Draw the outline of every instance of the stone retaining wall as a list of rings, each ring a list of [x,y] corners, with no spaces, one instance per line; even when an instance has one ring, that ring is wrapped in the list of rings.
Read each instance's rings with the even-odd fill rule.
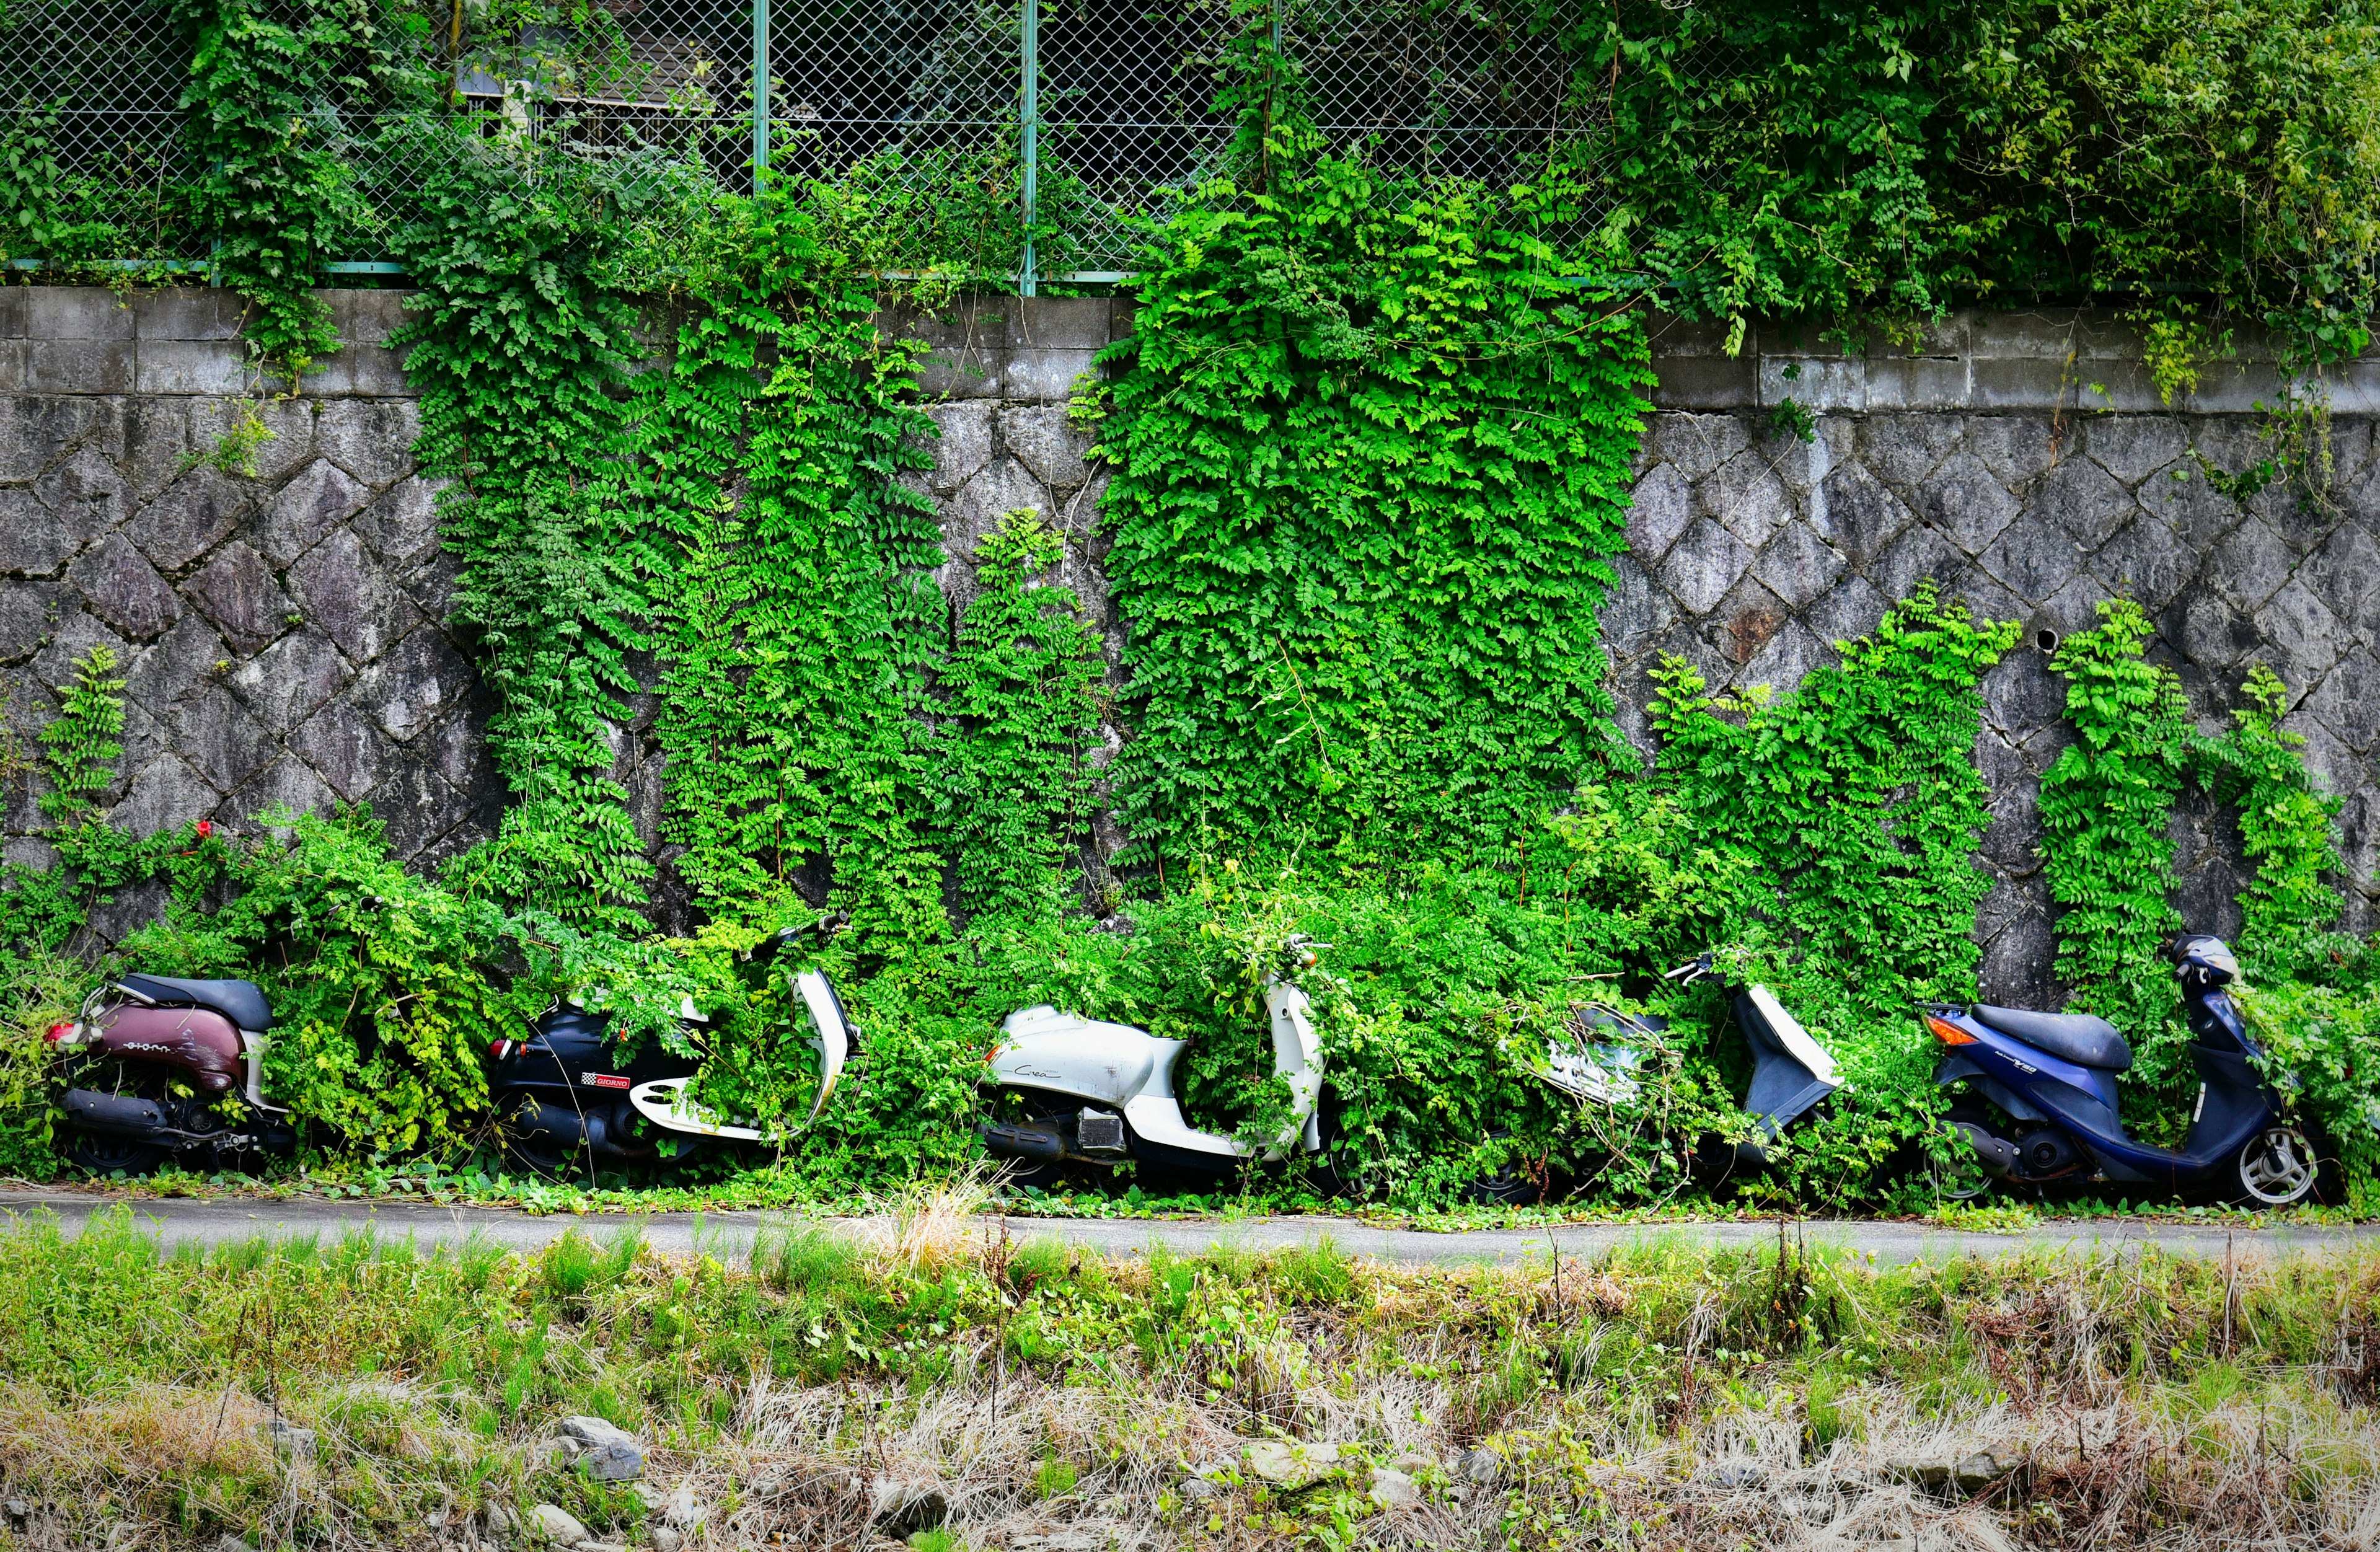
[[[1991,674],[1979,761],[1993,786],[1994,820],[1982,850],[1997,883],[1979,924],[1989,994],[2021,1001],[2051,999],[2049,906],[2037,856],[2036,782],[2066,738],[2044,642],[2091,623],[2096,602],[2120,589],[2145,602],[2205,724],[2220,723],[2250,663],[2268,661],[2289,681],[2310,765],[2348,799],[2341,830],[2352,873],[2350,926],[2374,926],[2380,850],[2380,457],[2374,448],[2380,360],[2356,362],[2336,379],[2335,501],[2313,511],[2278,488],[2236,503],[2207,483],[2199,458],[2235,472],[2265,456],[2253,408],[2277,383],[2253,340],[2168,412],[2156,400],[2134,341],[2105,316],[2069,312],[1960,316],[1904,347],[1845,354],[1794,330],[1756,330],[1732,358],[1711,330],[1670,324],[1656,335],[1659,411],[1647,430],[1620,583],[1602,616],[1626,727],[1641,742],[1650,666],[1662,651],[1692,658],[1715,684],[1791,685],[1925,576],[1987,612],[2025,621],[2028,641]],[[453,571],[436,546],[429,489],[412,474],[413,408],[385,337],[401,317],[395,292],[331,292],[346,347],[296,398],[261,406],[273,431],[250,479],[203,464],[248,389],[227,294],[14,287],[0,293],[0,679],[20,742],[51,715],[70,660],[98,640],[117,647],[131,687],[124,774],[110,794],[115,823],[140,830],[207,815],[237,826],[267,804],[370,800],[407,856],[431,864],[488,833],[504,796],[482,747],[485,706],[443,619]],[[1066,576],[1117,640],[1098,566],[1097,478],[1063,407],[1072,382],[1131,321],[1122,301],[1010,298],[904,324],[937,346],[925,381],[941,434],[929,489],[957,558],[1008,508],[1038,507],[1072,538]],[[2237,828],[2202,805],[2176,816],[2192,925],[2236,927]],[[649,836],[659,810],[660,771],[647,697],[618,767]],[[7,796],[7,856],[40,857],[31,796],[20,782]],[[1777,429],[1785,398],[1815,418],[1811,443]],[[973,595],[967,563],[954,558],[941,578],[957,606]],[[133,920],[155,902],[128,897],[115,915]]]

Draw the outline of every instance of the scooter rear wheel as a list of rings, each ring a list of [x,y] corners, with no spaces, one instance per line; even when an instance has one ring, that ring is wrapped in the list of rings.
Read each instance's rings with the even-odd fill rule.
[[[2313,1194],[2321,1160],[2302,1132],[2292,1126],[2276,1125],[2265,1129],[2243,1146],[2228,1167],[2238,1190],[2233,1199],[2240,1206],[2274,1208],[2294,1206]]]
[[[163,1146],[128,1138],[78,1132],[72,1134],[65,1151],[70,1164],[103,1177],[119,1173],[128,1177],[145,1176],[153,1172],[165,1159],[168,1152]]]

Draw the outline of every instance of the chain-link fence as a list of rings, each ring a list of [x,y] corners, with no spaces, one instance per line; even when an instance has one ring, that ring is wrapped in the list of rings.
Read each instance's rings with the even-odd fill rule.
[[[1238,0],[561,0],[542,8],[480,0],[388,0],[431,106],[395,112],[323,102],[307,127],[329,159],[335,271],[390,269],[386,243],[444,157],[510,133],[602,170],[608,188],[639,190],[660,250],[682,239],[718,195],[749,193],[758,164],[793,182],[881,269],[904,273],[944,269],[1023,282],[1115,280],[1132,268],[1135,236],[1178,190],[1218,169],[1232,136],[1218,100],[1234,42],[1267,29],[1301,79],[1309,115],[1333,143],[1404,173],[1503,186],[1558,156],[1589,166],[1600,145],[1602,103],[1560,0],[1281,0],[1269,11]],[[17,146],[33,142],[55,162],[60,224],[48,255],[9,256],[12,263],[204,261],[209,247],[180,104],[189,49],[152,0],[0,0],[0,82]]]

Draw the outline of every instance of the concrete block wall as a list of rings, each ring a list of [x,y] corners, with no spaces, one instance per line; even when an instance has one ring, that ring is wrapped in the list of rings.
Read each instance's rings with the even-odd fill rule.
[[[398,292],[350,291],[329,294],[346,347],[292,399],[248,370],[234,294],[196,288],[118,295],[104,288],[11,287],[0,291],[0,688],[19,749],[51,716],[74,660],[100,642],[115,649],[128,685],[125,753],[106,800],[113,823],[140,833],[205,817],[243,831],[269,806],[321,810],[339,800],[370,801],[403,856],[430,865],[489,832],[504,794],[484,749],[485,706],[468,660],[446,627],[453,564],[438,547],[431,486],[412,473],[417,409],[386,337],[403,321]],[[46,861],[31,782],[18,780],[6,793],[6,856],[15,862]],[[245,411],[273,433],[254,449],[253,477],[224,472],[205,460]],[[108,938],[155,911],[157,891],[126,891],[94,926]]]
[[[1982,857],[1995,882],[1979,921],[1987,992],[2011,1001],[2052,1002],[2050,908],[2038,858],[2037,782],[2067,738],[2043,641],[2091,624],[2097,601],[2120,590],[2144,602],[2205,726],[2220,725],[2251,663],[2269,661],[2289,682],[2310,766],[2344,797],[2351,927],[2380,925],[2380,358],[2337,372],[2333,500],[2311,508],[2277,487],[2236,502],[2207,482],[2200,458],[2234,473],[2265,455],[2253,406],[2275,393],[2270,354],[2252,337],[2170,409],[2158,403],[2132,336],[2107,314],[2070,311],[1961,315],[1908,344],[1848,352],[1799,329],[1755,328],[1732,358],[1717,330],[1666,322],[1656,330],[1657,388],[1618,584],[1601,615],[1624,725],[1643,744],[1650,668],[1663,651],[1694,660],[1715,685],[1791,686],[1926,576],[1986,614],[2024,621],[2027,640],[1990,675],[1977,758],[1995,793]],[[444,617],[452,564],[436,548],[429,490],[411,472],[412,407],[384,338],[400,318],[395,292],[331,293],[348,346],[295,398],[262,406],[275,431],[251,480],[190,464],[220,433],[244,385],[235,303],[221,293],[15,288],[0,295],[0,675],[20,738],[47,719],[71,658],[96,639],[119,645],[133,688],[115,822],[140,829],[207,814],[237,827],[266,803],[369,799],[407,856],[431,863],[487,833],[504,796],[483,751],[484,705]],[[1120,300],[1000,298],[889,321],[930,346],[923,382],[941,436],[920,484],[941,505],[950,558],[940,578],[956,608],[971,599],[974,544],[1007,509],[1033,506],[1069,537],[1063,573],[1118,650],[1095,521],[1101,479],[1064,407],[1073,382],[1132,321]],[[2230,818],[2200,804],[2176,816],[2192,925],[2231,931],[2242,867]],[[659,817],[660,763],[647,696],[620,738],[620,767],[648,836]],[[30,796],[19,782],[7,806],[8,855],[39,856]],[[1786,397],[1814,418],[1811,443],[1778,429]]]

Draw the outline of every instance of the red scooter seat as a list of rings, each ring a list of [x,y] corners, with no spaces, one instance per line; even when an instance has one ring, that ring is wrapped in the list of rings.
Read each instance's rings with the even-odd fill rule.
[[[261,1033],[273,1027],[273,1016],[264,994],[254,983],[239,979],[208,980],[174,978],[137,973],[118,976],[117,984],[159,1004],[206,1008],[223,1015],[237,1028]]]

